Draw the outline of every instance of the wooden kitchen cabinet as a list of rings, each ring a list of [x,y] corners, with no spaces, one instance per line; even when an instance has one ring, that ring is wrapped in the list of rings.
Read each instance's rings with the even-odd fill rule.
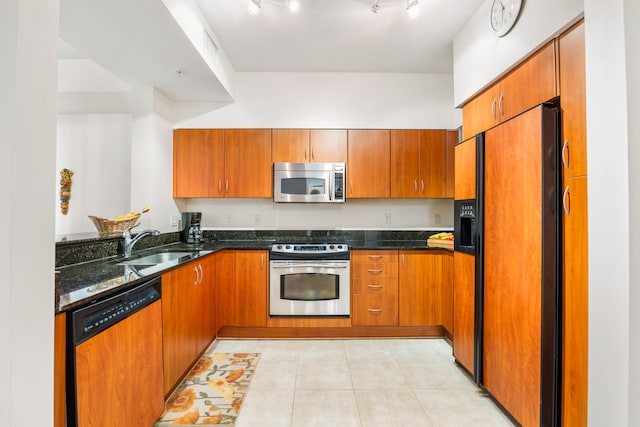
[[[463,110],[463,139],[467,139],[513,117],[518,114],[536,105],[551,99],[557,95],[556,80],[556,60],[555,45],[553,41],[528,58],[495,84],[464,105]]]
[[[565,194],[563,200],[563,274],[562,297],[563,304],[562,315],[562,414],[563,426],[587,426],[588,333],[588,270],[587,197],[587,176],[565,179]]]
[[[272,197],[271,129],[175,129],[174,133],[173,188],[173,196],[177,198],[213,198],[217,197],[250,198]]]
[[[447,193],[447,130],[391,130],[391,198],[437,198],[446,197]]]
[[[458,142],[458,130],[448,130],[446,133],[446,172],[445,198],[454,198],[455,186],[455,146]]]
[[[353,250],[351,254],[352,320],[352,326],[383,326],[398,325],[398,252],[393,250]]]
[[[323,162],[338,163],[347,161],[347,131],[343,129],[272,129],[272,156],[273,162]]]
[[[64,427],[66,424],[66,312],[55,315],[54,322],[54,427]]]
[[[399,251],[399,326],[422,326],[443,325],[451,335],[453,327],[453,300],[453,263],[452,254],[448,251],[431,250],[427,251]]]
[[[175,129],[173,136],[173,197],[180,198],[211,197],[224,197],[223,185],[224,181],[224,135],[222,129]]]
[[[268,252],[263,250],[241,250],[235,252],[235,305],[236,309],[235,318],[235,326],[266,326],[267,316],[268,256]]]
[[[347,198],[390,198],[390,130],[355,130],[349,129],[348,135]]]
[[[572,177],[586,175],[587,171],[586,156],[586,93],[585,68],[584,23],[582,22],[566,33],[560,36],[558,45],[559,53],[559,74],[562,120],[562,138],[563,144],[562,149],[563,177]]]
[[[586,142],[584,22],[582,21],[559,37],[559,65],[560,99],[562,115],[562,169],[563,173],[562,254],[563,273],[562,282],[562,399],[561,419],[564,426],[586,426],[588,414],[588,232]]]
[[[455,175],[454,200],[476,199],[476,141],[475,136],[455,146]]]
[[[229,326],[233,327],[240,326],[266,326],[267,316],[268,252],[263,250],[239,250],[235,251],[223,251],[216,254],[216,269],[215,292],[217,327]]]
[[[271,129],[225,129],[224,133],[225,149],[225,197],[238,198],[268,198],[273,196],[271,148]]]
[[[162,276],[162,306],[164,373],[164,387],[165,395],[169,394],[187,372],[192,365],[215,337],[215,325],[213,291],[214,269],[213,258],[205,257],[199,260],[195,260]]]
[[[475,340],[475,256],[464,253],[455,251],[454,256],[454,270],[455,272],[453,286],[453,326],[454,330],[453,337],[453,355],[460,364],[472,374],[475,372],[475,352],[474,348]]]

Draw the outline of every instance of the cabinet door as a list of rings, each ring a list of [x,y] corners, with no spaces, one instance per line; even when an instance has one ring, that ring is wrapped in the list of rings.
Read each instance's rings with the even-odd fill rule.
[[[55,315],[54,326],[54,427],[64,427],[66,424],[66,399],[65,395],[66,391],[66,386],[65,382],[66,374],[66,311]]]
[[[349,198],[390,198],[390,130],[348,130],[348,166],[347,170],[348,184],[347,192]]]
[[[585,107],[586,103],[585,72],[584,22],[569,31],[559,38],[559,74],[562,117],[563,147],[562,158],[564,166],[563,171],[565,177],[581,176],[587,174],[586,153],[586,114]]]
[[[195,331],[195,317],[198,313],[194,306],[194,292],[197,272],[194,264],[187,264],[186,266],[178,268],[167,273],[162,276],[162,319],[163,341],[164,376],[165,396],[169,393],[186,372],[196,357],[197,335]]]
[[[224,146],[223,131],[218,129],[179,129],[174,131],[173,162],[173,196],[189,198],[194,197],[223,197],[224,161]]]
[[[564,426],[587,426],[588,332],[588,257],[587,216],[587,176],[565,179],[565,188],[563,222],[563,256],[562,335],[563,339],[562,350],[562,418]]]
[[[267,314],[267,267],[268,255],[266,251],[239,250],[235,252],[235,295],[236,307],[235,326],[266,326]]]
[[[436,325],[435,283],[434,252],[406,251],[400,251],[399,280],[399,326],[419,326]]]
[[[525,61],[500,81],[499,87],[500,95],[498,102],[498,107],[501,123],[517,115],[534,106],[551,99],[556,96],[555,65],[555,43],[551,42]]]
[[[474,374],[475,364],[474,360],[475,322],[475,256],[459,252],[454,252],[454,269],[455,273],[453,294],[454,308],[453,326],[454,330],[453,337],[453,352],[454,356],[470,373]]]
[[[308,162],[310,157],[309,146],[310,135],[308,129],[272,129],[272,162]]]
[[[198,260],[195,267],[199,269],[199,283],[196,284],[194,295],[194,307],[197,307],[196,314],[195,324],[197,332],[197,354],[203,353],[216,336],[217,329],[216,329],[214,284],[215,276],[215,267],[214,256],[210,255]]]
[[[391,140],[391,198],[416,198],[420,197],[419,182],[419,158],[420,132],[417,130],[391,130],[390,136]]]
[[[455,176],[455,146],[458,141],[458,130],[447,130],[446,155],[446,184],[445,197],[450,198],[454,198]]]
[[[476,141],[474,136],[472,138],[455,146],[455,179],[454,198],[457,200],[474,199],[476,196]]]
[[[226,129],[224,133],[225,149],[225,196],[237,198],[265,198],[272,197],[272,171],[271,148],[271,129]]]
[[[336,163],[347,162],[347,131],[344,129],[312,129],[310,132],[310,161],[315,162],[327,162]]]
[[[435,280],[435,297],[434,295],[436,324],[442,325],[446,330],[450,338],[454,334],[453,315],[453,253],[449,251],[438,251],[434,260]]]
[[[420,187],[419,189],[421,197],[430,198],[442,198],[446,196],[446,130],[420,130],[420,152],[419,156],[420,162]]]
[[[463,108],[463,139],[467,139],[473,137],[477,134],[494,126],[499,123],[498,110],[499,87],[497,83],[487,89],[472,100],[467,103]]]
[[[218,329],[225,326],[235,326],[235,313],[236,309],[235,296],[235,256],[233,251],[222,251],[215,254],[214,260],[215,264],[214,305],[215,309],[216,325]]]

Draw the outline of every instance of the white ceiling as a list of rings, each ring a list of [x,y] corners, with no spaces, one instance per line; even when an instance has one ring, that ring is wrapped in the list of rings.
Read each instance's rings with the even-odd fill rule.
[[[195,0],[207,20],[217,42],[227,55],[235,71],[260,72],[307,72],[452,73],[452,40],[484,0],[419,0],[420,16],[410,20],[406,11],[406,0],[381,0],[379,13],[371,13],[372,0],[299,0],[300,8],[297,14],[271,0],[263,0],[261,12],[255,16],[246,9],[250,0]],[[91,58],[123,80],[131,83],[154,86],[175,101],[229,101],[228,94],[177,24],[161,0],[60,0],[60,37],[75,48],[72,56]],[[184,78],[177,78],[175,69],[185,70]],[[60,52],[61,58],[70,53],[67,49]]]

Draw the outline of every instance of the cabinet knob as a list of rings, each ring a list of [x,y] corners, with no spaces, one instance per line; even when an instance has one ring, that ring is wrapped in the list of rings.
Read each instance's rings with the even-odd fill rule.
[[[377,314],[382,312],[383,310],[384,309],[370,308],[368,310],[369,312]]]
[[[565,140],[563,144],[561,152],[561,156],[562,162],[565,168],[565,169],[569,169],[569,159],[567,155],[565,154],[569,154],[568,149],[568,144],[569,144],[568,140]]]
[[[570,187],[566,186],[563,193],[562,200],[562,207],[564,212],[566,216],[570,216]]]
[[[495,110],[497,100],[494,98],[492,102],[491,109],[491,113],[494,120],[498,119],[497,118],[496,113],[496,108]]]
[[[368,272],[374,274],[378,274],[383,272],[385,270],[381,269],[368,269]]]

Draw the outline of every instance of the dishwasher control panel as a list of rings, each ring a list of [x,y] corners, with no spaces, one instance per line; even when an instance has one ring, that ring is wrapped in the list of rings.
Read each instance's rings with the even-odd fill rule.
[[[97,302],[78,310],[73,313],[73,328],[74,341],[76,345],[88,339],[102,331],[124,319],[161,298],[160,278],[158,278],[127,291],[102,301]]]

